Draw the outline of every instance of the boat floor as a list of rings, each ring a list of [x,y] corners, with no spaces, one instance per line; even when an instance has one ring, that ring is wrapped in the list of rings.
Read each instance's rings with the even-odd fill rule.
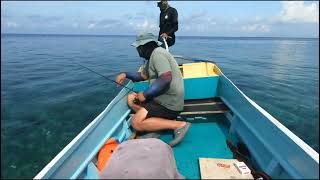
[[[180,173],[188,179],[201,179],[200,172],[199,163],[198,158],[217,158],[232,159],[233,157],[231,150],[228,147],[226,143],[227,137],[226,135],[228,130],[227,126],[223,122],[227,121],[223,115],[224,120],[220,118],[223,116],[216,115],[211,117],[205,122],[193,122],[188,132],[182,142],[174,147],[173,148],[174,153],[177,166]],[[168,142],[172,140],[172,134],[167,133],[160,136],[161,140]]]

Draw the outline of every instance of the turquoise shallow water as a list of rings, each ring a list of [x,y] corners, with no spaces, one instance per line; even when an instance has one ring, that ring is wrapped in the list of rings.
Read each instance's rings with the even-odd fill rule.
[[[135,36],[74,36],[40,35],[1,35],[1,42],[1,178],[32,178],[88,124],[104,109],[121,88],[91,72],[71,62],[76,61],[112,78],[120,71],[134,71],[143,63],[135,49],[129,45],[134,41]],[[208,59],[215,61],[227,76],[247,95],[313,148],[319,153],[319,39],[257,38],[235,38],[177,37],[177,43],[171,50],[172,54]]]

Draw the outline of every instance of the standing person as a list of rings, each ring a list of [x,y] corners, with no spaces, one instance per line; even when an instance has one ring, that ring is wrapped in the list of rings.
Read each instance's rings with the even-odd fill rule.
[[[142,33],[136,37],[136,41],[132,45],[138,50],[139,56],[147,60],[147,64],[142,72],[126,72],[119,74],[116,78],[116,82],[122,84],[126,78],[130,79],[135,82],[149,79],[150,85],[146,90],[138,93],[132,93],[128,95],[128,106],[136,112],[133,117],[132,124],[133,128],[138,131],[144,131],[151,132],[168,129],[174,130],[174,139],[168,144],[173,146],[179,143],[183,139],[191,124],[189,122],[179,121],[175,120],[183,109],[184,105],[184,87],[183,78],[177,63],[172,55],[163,48],[159,47],[162,43],[156,40],[158,38],[151,33]],[[141,103],[134,103],[136,99]]]
[[[166,40],[169,47],[175,44],[175,33],[178,29],[178,14],[176,9],[170,6],[169,5],[167,0],[162,0],[159,2],[157,2],[157,4],[161,12],[160,13],[160,17],[159,26],[160,28],[158,40],[162,42],[163,42],[162,36],[165,40]]]

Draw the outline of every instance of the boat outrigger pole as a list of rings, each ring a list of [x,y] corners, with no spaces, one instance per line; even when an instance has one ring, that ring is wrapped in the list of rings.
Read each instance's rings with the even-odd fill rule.
[[[132,92],[134,92],[134,90],[133,89],[119,83],[101,74],[89,68],[78,63],[74,61],[73,60],[74,63],[92,72],[99,75],[104,78],[121,86],[127,89]]]

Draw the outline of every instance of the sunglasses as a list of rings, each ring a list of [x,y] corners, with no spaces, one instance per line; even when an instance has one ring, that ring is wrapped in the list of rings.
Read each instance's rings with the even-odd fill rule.
[[[162,4],[162,2],[157,2],[157,7],[160,7]]]

